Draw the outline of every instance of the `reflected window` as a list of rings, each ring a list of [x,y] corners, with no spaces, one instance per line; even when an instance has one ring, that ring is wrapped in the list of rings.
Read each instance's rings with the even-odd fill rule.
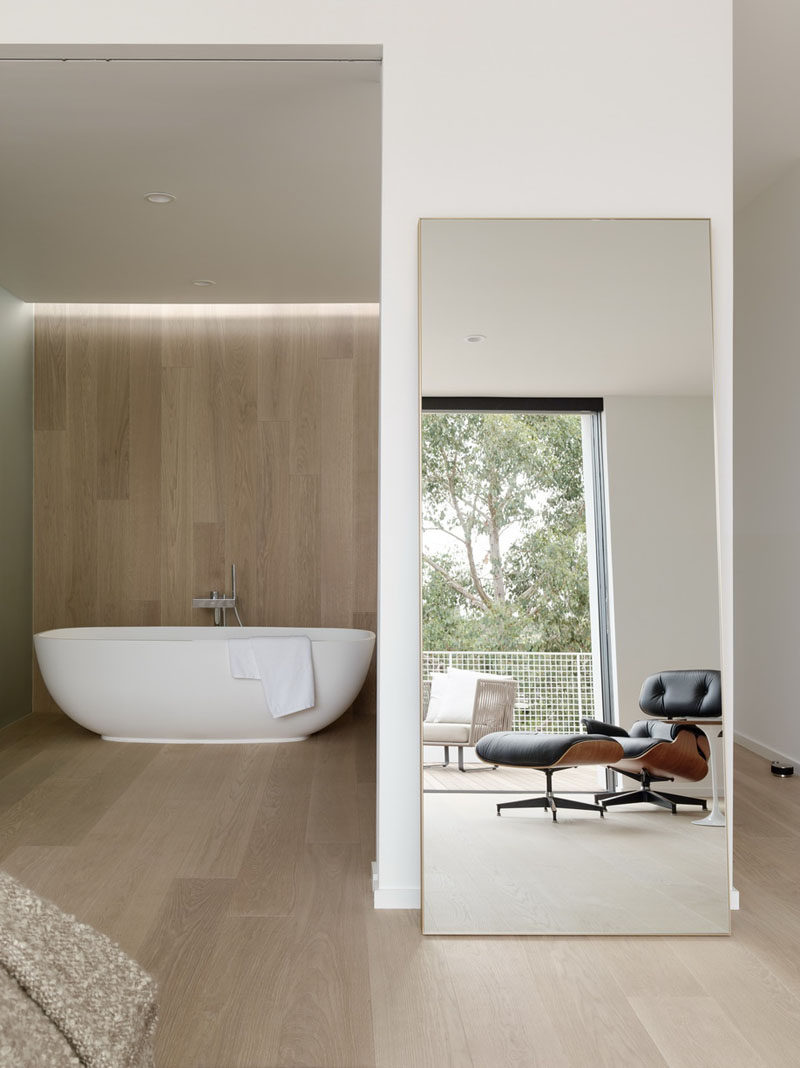
[[[424,398],[422,422],[422,560],[423,680],[429,685],[436,675],[454,668],[514,678],[518,686],[512,729],[579,733],[582,717],[607,718],[611,705],[603,700],[603,649],[599,637],[605,626],[598,613],[606,598],[596,583],[607,572],[597,561],[595,482],[600,453],[593,448],[595,423],[599,423],[601,402],[491,401],[491,411],[483,400],[466,398]]]

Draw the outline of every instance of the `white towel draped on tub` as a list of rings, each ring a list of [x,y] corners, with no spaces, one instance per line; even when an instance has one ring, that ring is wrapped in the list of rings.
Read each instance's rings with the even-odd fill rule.
[[[280,637],[263,637],[229,640],[228,645],[231,674],[234,678],[260,679],[268,709],[275,719],[315,706],[315,696],[311,641],[306,635]]]

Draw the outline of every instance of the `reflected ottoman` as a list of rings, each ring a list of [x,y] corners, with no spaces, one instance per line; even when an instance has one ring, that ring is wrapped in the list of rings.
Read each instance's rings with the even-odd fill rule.
[[[545,795],[537,797],[497,804],[497,815],[505,808],[542,808],[551,812],[553,821],[557,822],[557,809],[575,809],[595,811],[604,816],[603,805],[561,797],[557,798],[553,795],[552,776],[556,770],[586,765],[606,765],[615,763],[624,756],[622,746],[614,738],[598,734],[558,734],[505,731],[487,734],[476,743],[476,752],[480,759],[488,763],[504,766],[529,768],[543,771],[546,778]]]

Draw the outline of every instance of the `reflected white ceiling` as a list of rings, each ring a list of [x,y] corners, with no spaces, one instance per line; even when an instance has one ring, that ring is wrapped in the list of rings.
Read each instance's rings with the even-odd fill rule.
[[[0,285],[27,301],[124,302],[373,302],[379,297],[380,67],[378,62],[58,61],[23,62],[0,60]],[[167,191],[178,197],[173,204],[151,205],[142,198],[149,191]],[[194,279],[214,279],[215,287],[195,288]]]
[[[422,392],[432,396],[523,396],[696,395],[712,392],[712,335],[708,223],[704,220],[510,220],[423,220],[421,236],[421,314]],[[483,343],[466,342],[466,335],[485,334]]]

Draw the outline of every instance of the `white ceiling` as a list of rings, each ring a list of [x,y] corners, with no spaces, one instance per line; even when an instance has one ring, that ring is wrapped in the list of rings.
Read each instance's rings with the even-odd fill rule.
[[[4,61],[0,70],[0,285],[26,301],[123,302],[373,302],[379,298],[380,64],[374,61],[335,62],[193,61]],[[168,191],[178,197],[173,204],[156,206],[142,199],[149,191]],[[195,288],[193,279],[214,279],[215,287]]]
[[[192,59],[198,49],[171,50],[157,61],[134,61],[135,48],[115,50],[120,62],[0,60],[0,284],[25,300],[180,302],[357,302],[378,300],[380,158],[380,68],[375,49],[352,50],[352,62],[331,62],[327,51],[302,62],[297,50],[274,53],[283,61],[263,61],[264,49],[252,47],[247,62]],[[800,123],[796,115],[800,91],[800,4],[795,0],[734,0],[734,139],[735,205],[739,209],[800,161]],[[176,203],[162,208],[147,206],[142,194],[162,187],[178,195]],[[191,286],[194,278],[213,278],[218,284],[208,290]],[[36,55],[57,55],[59,50],[36,48]]]
[[[421,230],[421,338],[423,394],[434,396],[525,396],[694,395],[711,393],[712,363],[709,233],[707,220],[478,220],[423,220]],[[476,344],[464,340],[468,334],[484,334],[487,340]]]

